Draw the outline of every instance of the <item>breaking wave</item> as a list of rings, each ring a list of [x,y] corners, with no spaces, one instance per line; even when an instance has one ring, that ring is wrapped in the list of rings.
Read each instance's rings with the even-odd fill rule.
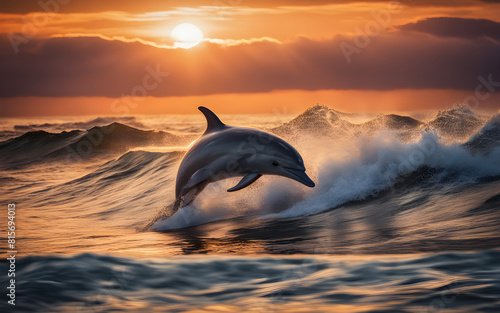
[[[89,207],[82,214],[103,219],[115,219],[118,224],[158,230],[178,229],[220,220],[249,216],[264,218],[289,218],[316,214],[361,201],[371,201],[392,192],[394,198],[401,197],[410,190],[426,188],[455,189],[478,184],[484,181],[497,181],[500,176],[500,115],[488,117],[478,115],[462,105],[440,113],[432,121],[421,121],[411,117],[391,114],[373,116],[355,124],[355,116],[337,111],[324,106],[315,106],[285,124],[267,130],[279,135],[296,146],[304,157],[308,173],[317,183],[317,188],[310,189],[280,177],[263,177],[249,188],[237,193],[226,194],[227,187],[236,182],[232,179],[210,184],[191,205],[175,213],[167,209],[174,200],[175,174],[185,148],[196,136],[189,135],[183,136],[161,131],[143,130],[114,122],[106,126],[95,126],[85,131],[76,130],[58,133],[32,131],[0,143],[0,158],[4,169],[21,169],[33,164],[79,164],[96,156],[108,159],[85,175],[34,191],[27,200],[35,206]],[[168,153],[154,148],[170,148]]]

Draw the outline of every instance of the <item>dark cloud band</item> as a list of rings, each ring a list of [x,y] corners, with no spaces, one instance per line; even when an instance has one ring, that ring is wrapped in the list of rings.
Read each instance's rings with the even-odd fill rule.
[[[348,63],[340,46],[347,44],[355,45],[354,38],[339,37],[324,41],[315,41],[305,38],[286,43],[268,42],[264,41],[227,47],[207,42],[193,49],[162,49],[142,44],[83,37],[70,38],[34,39],[21,46],[17,55],[6,38],[0,40],[1,97],[34,96],[69,97],[78,96],[94,96],[119,97],[124,95],[177,96],[262,92],[291,89],[306,90],[334,89],[341,90],[447,89],[474,90],[478,84],[478,77],[491,77],[495,81],[500,81],[500,44],[490,38],[489,26],[498,27],[498,23],[487,21],[486,30],[478,26],[468,34],[458,37],[445,35],[436,36],[406,31],[427,29],[426,33],[450,34],[453,28],[446,23],[456,24],[456,19],[442,19],[434,29],[426,24],[429,20],[400,27],[400,31],[383,34],[370,39],[368,44],[352,55],[352,62]],[[145,88],[154,84],[156,88]],[[479,24],[486,22],[478,20]]]

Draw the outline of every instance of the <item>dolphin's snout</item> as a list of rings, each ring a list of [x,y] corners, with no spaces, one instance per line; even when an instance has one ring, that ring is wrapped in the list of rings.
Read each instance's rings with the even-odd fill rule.
[[[311,180],[305,172],[305,171],[288,168],[284,167],[284,169],[288,172],[292,174],[292,177],[289,177],[309,187],[315,187],[315,183]]]

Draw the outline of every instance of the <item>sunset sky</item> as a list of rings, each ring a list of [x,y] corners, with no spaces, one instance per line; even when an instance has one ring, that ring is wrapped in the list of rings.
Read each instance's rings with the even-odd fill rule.
[[[186,113],[195,113],[198,105],[206,105],[222,113],[267,113],[275,111],[299,112],[319,102],[339,110],[355,112],[396,111],[413,111],[450,108],[454,103],[465,103],[480,110],[497,111],[500,107],[500,1],[492,0],[414,1],[220,0],[199,1],[191,0],[146,0],[140,1],[56,0],[28,1],[4,0],[0,3],[0,116],[38,116],[96,114],[116,115]],[[191,23],[200,29],[204,36],[203,41],[189,49],[180,48],[171,35],[172,30],[181,23]]]

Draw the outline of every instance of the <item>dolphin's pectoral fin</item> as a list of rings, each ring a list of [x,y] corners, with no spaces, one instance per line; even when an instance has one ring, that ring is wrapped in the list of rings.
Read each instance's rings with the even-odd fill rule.
[[[259,174],[261,173],[250,173],[243,177],[239,183],[235,186],[227,190],[229,192],[237,191],[242,189],[248,186],[254,182],[263,175]]]
[[[194,173],[191,177],[187,184],[183,187],[181,192],[181,196],[185,196],[191,189],[201,183],[210,179],[212,172],[206,168],[202,168]]]

